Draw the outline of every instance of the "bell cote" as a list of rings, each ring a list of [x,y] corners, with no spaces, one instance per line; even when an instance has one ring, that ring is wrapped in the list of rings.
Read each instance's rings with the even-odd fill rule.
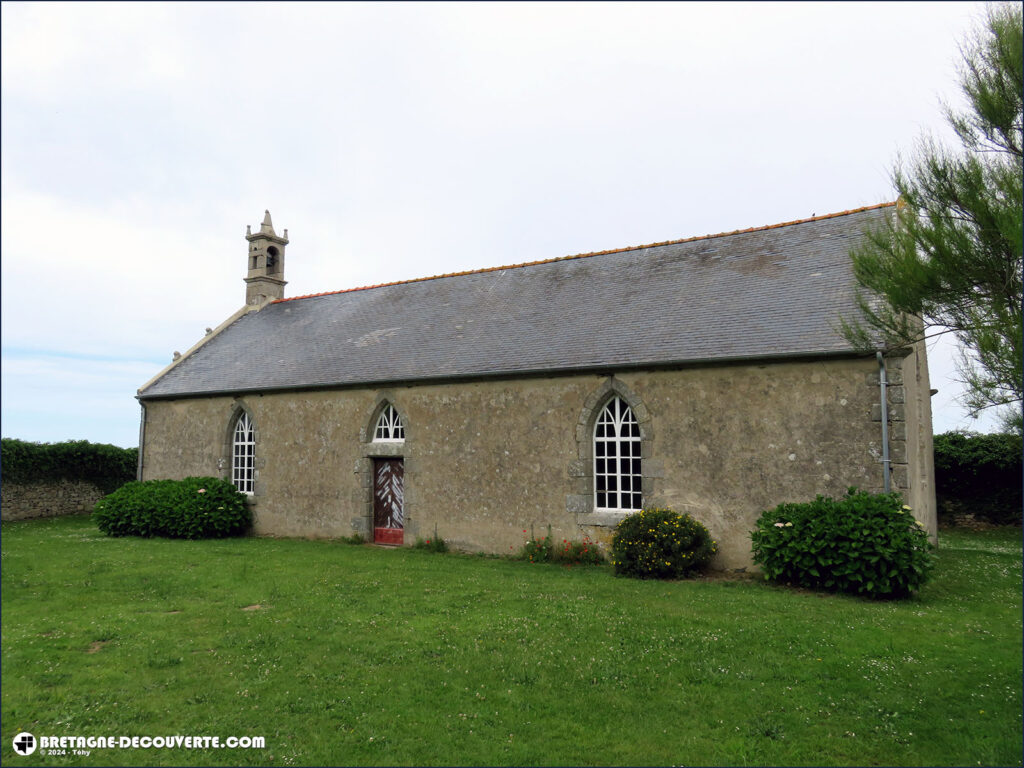
[[[251,226],[247,225],[246,238],[248,245],[248,261],[246,282],[246,305],[261,305],[284,297],[284,287],[287,283],[284,279],[285,249],[288,243],[287,229],[283,230],[283,236],[278,236],[274,230],[268,209],[257,233],[252,233]]]

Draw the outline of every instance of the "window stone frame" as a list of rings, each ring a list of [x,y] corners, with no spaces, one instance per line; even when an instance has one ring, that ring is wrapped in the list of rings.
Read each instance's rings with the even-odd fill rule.
[[[370,436],[370,441],[376,444],[400,444],[405,442],[405,423],[400,412],[390,401],[385,401],[378,410],[378,414],[369,432]],[[377,432],[385,413],[390,409],[397,420],[397,429],[401,430],[402,437],[398,438],[377,438]],[[390,426],[393,432],[396,429],[395,425]]]
[[[575,427],[577,458],[570,462],[568,472],[572,485],[572,492],[566,495],[566,511],[575,516],[577,525],[613,527],[632,512],[599,511],[595,510],[594,445],[594,435],[595,425],[601,413],[609,401],[616,396],[623,400],[631,409],[640,429],[641,453],[641,490],[644,506],[650,506],[655,492],[655,478],[651,473],[654,433],[651,413],[639,396],[619,380],[610,376],[586,398]]]
[[[258,426],[259,421],[255,416],[251,407],[243,399],[235,399],[230,406],[230,412],[222,444],[222,456],[218,463],[218,469],[222,478],[233,485],[234,435],[237,423],[243,414],[247,416],[253,429],[254,454],[254,467],[253,490],[251,494],[244,494],[251,505],[255,505],[260,497],[265,494],[265,487],[261,477],[261,471],[265,466],[265,459],[261,454],[261,434]]]

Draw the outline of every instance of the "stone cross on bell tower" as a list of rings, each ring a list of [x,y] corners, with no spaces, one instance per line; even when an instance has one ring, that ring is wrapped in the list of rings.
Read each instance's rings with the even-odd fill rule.
[[[247,225],[246,239],[249,243],[248,256],[248,274],[244,280],[246,284],[246,305],[261,305],[273,300],[284,298],[284,266],[285,248],[288,244],[287,229],[283,230],[283,236],[279,236],[275,233],[268,209],[257,234],[251,233],[251,226]]]

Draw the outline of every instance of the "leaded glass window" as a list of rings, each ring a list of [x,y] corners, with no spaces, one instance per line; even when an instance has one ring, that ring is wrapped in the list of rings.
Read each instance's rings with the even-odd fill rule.
[[[375,428],[373,441],[377,442],[401,442],[405,440],[404,426],[398,413],[392,405],[388,404],[382,411],[379,417]]]
[[[642,509],[641,480],[641,438],[639,425],[629,405],[616,396],[605,405],[595,424],[594,442],[595,510],[636,511]]]
[[[247,494],[253,494],[254,490],[255,470],[255,432],[252,422],[247,413],[241,412],[235,426],[232,442],[232,481],[235,487],[240,491]]]

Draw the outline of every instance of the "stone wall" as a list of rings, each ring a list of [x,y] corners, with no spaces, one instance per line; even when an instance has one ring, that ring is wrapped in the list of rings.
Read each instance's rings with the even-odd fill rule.
[[[105,494],[93,484],[82,481],[63,480],[23,484],[4,482],[0,488],[0,513],[4,521],[59,516],[91,512],[94,506]]]
[[[914,345],[905,357],[889,358],[888,365],[890,374],[894,379],[888,393],[889,407],[896,412],[890,416],[890,445],[893,475],[893,490],[901,492],[905,501],[916,512],[921,509],[935,521],[934,526],[930,525],[929,532],[933,543],[937,543],[937,508],[936,504],[930,382],[924,341]],[[895,417],[902,414],[902,425]]]
[[[231,428],[241,408],[249,413],[256,427],[256,490],[252,500],[256,533],[287,536],[330,537],[372,532],[372,462],[375,457],[401,457],[405,463],[405,543],[436,533],[457,548],[507,554],[524,544],[523,529],[575,540],[584,535],[606,543],[621,514],[594,511],[591,442],[597,411],[615,393],[632,405],[642,430],[644,504],[686,511],[705,524],[719,544],[716,568],[742,568],[751,565],[749,532],[761,512],[780,503],[811,500],[818,494],[842,496],[850,485],[873,492],[882,490],[881,427],[872,417],[879,400],[877,362],[870,357],[763,364],[744,364],[616,373],[613,377],[588,374],[411,385],[386,388],[283,392],[146,402],[143,479],[229,474]],[[913,430],[896,430],[893,440],[900,464],[898,488],[915,496],[915,513],[935,534],[936,524],[930,466],[914,437],[920,423],[907,419],[905,406],[890,409]],[[372,427],[383,402],[392,402],[404,421],[407,439],[401,444],[372,443]],[[890,388],[890,401],[911,396],[910,381]]]

